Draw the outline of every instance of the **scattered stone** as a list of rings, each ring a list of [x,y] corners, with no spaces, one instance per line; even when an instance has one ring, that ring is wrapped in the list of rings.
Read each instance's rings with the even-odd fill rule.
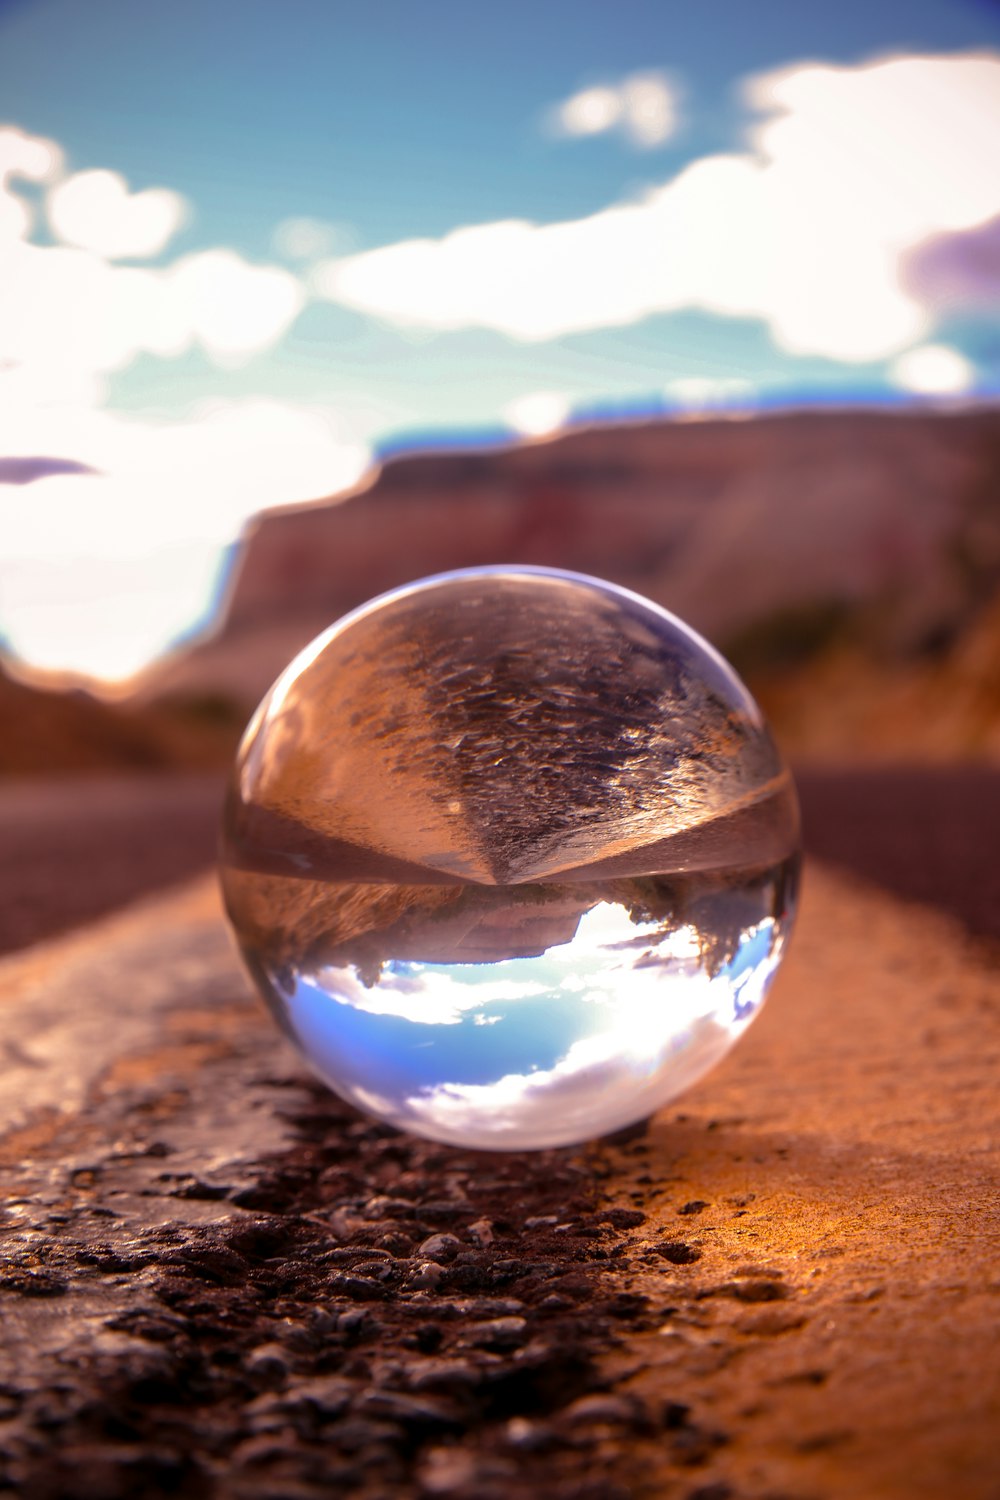
[[[466,1337],[471,1344],[492,1349],[512,1349],[524,1342],[526,1335],[527,1323],[525,1318],[517,1316],[506,1316],[493,1319],[487,1322],[474,1325],[469,1329]]]
[[[429,1495],[453,1495],[463,1489],[475,1494],[474,1484],[477,1477],[477,1460],[475,1455],[465,1448],[432,1448],[426,1455],[419,1469],[419,1477],[422,1489]]]
[[[382,1299],[384,1292],[382,1286],[375,1280],[359,1276],[337,1274],[330,1278],[328,1290],[334,1297],[344,1297],[359,1301],[372,1301]]]
[[[366,1417],[380,1418],[404,1425],[412,1425],[423,1428],[433,1427],[440,1428],[460,1425],[455,1407],[445,1400],[426,1395],[417,1396],[394,1390],[380,1390],[367,1393],[357,1404],[358,1413]]]
[[[563,1419],[571,1423],[594,1423],[629,1424],[634,1421],[636,1414],[636,1405],[623,1397],[601,1393],[581,1397],[566,1408],[562,1414]]]
[[[443,1267],[432,1261],[424,1261],[417,1263],[406,1278],[405,1285],[409,1290],[418,1290],[433,1291],[439,1286],[443,1279],[444,1274]]]
[[[417,1253],[421,1255],[426,1259],[441,1264],[446,1264],[453,1261],[461,1248],[461,1241],[455,1236],[449,1233],[439,1233],[431,1236],[423,1241],[418,1247]]]
[[[377,1247],[385,1250],[396,1258],[402,1259],[408,1257],[414,1248],[413,1241],[409,1236],[399,1232],[390,1232],[379,1237],[376,1243]]]
[[[481,1218],[469,1225],[469,1232],[471,1237],[480,1248],[489,1248],[494,1242],[495,1238],[491,1221],[486,1218]]]
[[[729,1297],[745,1303],[758,1303],[778,1301],[788,1297],[788,1290],[777,1281],[768,1279],[749,1279],[744,1281],[731,1281],[712,1288],[701,1289],[697,1294],[701,1298],[718,1296]]]
[[[408,1385],[416,1392],[437,1390],[444,1392],[467,1393],[482,1385],[485,1371],[466,1361],[453,1359],[428,1359],[408,1371]]]
[[[637,1227],[646,1221],[646,1214],[640,1210],[616,1207],[601,1213],[598,1217],[598,1222],[610,1224],[613,1228],[621,1230]]]
[[[697,1118],[656,1122],[650,1193],[631,1195],[632,1149],[477,1156],[419,1142],[370,1123],[304,1078],[261,1019],[258,1031],[237,981],[229,995],[222,959],[198,1026],[170,1010],[161,1066],[148,1036],[96,1082],[84,1105],[35,1121],[29,1143],[9,1137],[2,1267],[7,1308],[0,1354],[0,1490],[41,1500],[324,1500],[333,1493],[347,1500],[520,1500],[634,1500],[647,1495],[720,1500],[727,1490],[714,1456],[731,1439],[739,1493],[779,1493],[794,1463],[796,1494],[827,1492],[825,1463],[854,1462],[864,1445],[842,1440],[860,1407],[847,1373],[876,1401],[854,1348],[878,1355],[894,1315],[933,1303],[908,1294],[930,1268],[903,1236],[910,1276],[902,1306],[888,1261],[872,1269],[893,1178],[877,1178],[866,1220],[848,1218],[850,1183],[877,1138],[879,1171],[892,1156],[882,1137],[861,1131],[819,1166],[841,1174],[818,1219],[786,1167],[755,1166],[758,1143],[704,1134]],[[713,1284],[683,1268],[698,1260],[689,1225],[664,1227],[671,1215],[708,1211],[705,1200],[678,1205],[680,1162],[717,1202],[703,1231]],[[170,926],[157,919],[136,985],[155,981]],[[759,1194],[750,1226],[742,1226],[740,1186],[752,1175]],[[229,1199],[200,1190],[223,1180],[240,1184]],[[199,941],[185,932],[182,960],[195,967]],[[838,1428],[823,1424],[828,1373]],[[967,1317],[954,1334],[975,1345],[977,1325]],[[812,1269],[823,1272],[800,1299],[794,1285]],[[821,1247],[833,1234],[832,1202],[845,1245]],[[960,1206],[954,1216],[965,1235],[972,1220]],[[953,1257],[935,1285],[955,1276]],[[668,1389],[692,1403],[664,1402]]]
[[[470,1317],[478,1319],[497,1318],[514,1315],[520,1315],[524,1309],[524,1302],[516,1298],[501,1298],[480,1297],[472,1299],[455,1301],[452,1305],[456,1314],[462,1317]]]
[[[701,1257],[701,1250],[696,1247],[683,1242],[671,1241],[661,1241],[652,1246],[656,1253],[674,1265],[686,1265],[696,1263]]]
[[[373,1320],[367,1310],[359,1308],[353,1308],[338,1314],[335,1320],[335,1328],[338,1333],[350,1335],[358,1333],[363,1327],[371,1324]]]
[[[250,1350],[245,1359],[246,1368],[253,1374],[265,1377],[282,1377],[288,1373],[289,1367],[286,1351],[277,1342],[268,1342]]]
[[[388,1218],[403,1219],[415,1216],[418,1206],[410,1200],[399,1197],[395,1198],[382,1195],[371,1198],[365,1203],[362,1210],[364,1217],[369,1220],[380,1220]]]
[[[524,1417],[513,1417],[506,1423],[505,1438],[508,1445],[523,1452],[541,1452],[551,1447],[556,1440],[556,1435],[550,1425]]]

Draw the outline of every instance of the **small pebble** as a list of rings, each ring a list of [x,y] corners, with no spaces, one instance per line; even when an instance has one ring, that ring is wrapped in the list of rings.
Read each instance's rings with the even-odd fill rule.
[[[656,1253],[674,1265],[682,1265],[691,1264],[699,1260],[702,1252],[696,1247],[680,1242],[666,1241],[658,1243],[653,1246]]]
[[[336,1318],[335,1323],[336,1330],[341,1333],[356,1333],[365,1323],[370,1321],[370,1314],[363,1308],[353,1308],[339,1314]]]
[[[428,1260],[443,1264],[451,1262],[461,1249],[461,1241],[454,1235],[447,1233],[439,1233],[430,1236],[419,1245],[417,1252]]]
[[[482,1218],[469,1225],[469,1234],[481,1248],[487,1248],[493,1244],[495,1238],[491,1221],[486,1218]]]
[[[417,1263],[406,1279],[405,1284],[407,1288],[419,1290],[433,1290],[438,1287],[443,1277],[443,1267],[432,1261],[423,1261]]]
[[[427,1395],[417,1396],[403,1392],[382,1390],[369,1392],[361,1398],[357,1408],[362,1415],[421,1427],[457,1425],[456,1412],[447,1401]]]
[[[522,1417],[514,1417],[507,1422],[505,1430],[506,1441],[511,1446],[525,1452],[537,1452],[552,1446],[554,1436],[551,1428],[540,1422]]]
[[[245,1366],[251,1373],[266,1376],[279,1376],[287,1374],[289,1368],[286,1353],[279,1343],[269,1342],[257,1346],[249,1352],[245,1360]]]
[[[572,1422],[596,1422],[622,1424],[630,1423],[636,1414],[633,1406],[624,1398],[603,1394],[595,1394],[581,1397],[564,1410],[562,1415],[565,1420]]]
[[[509,1316],[497,1318],[470,1328],[468,1336],[469,1342],[484,1347],[498,1349],[512,1348],[522,1343],[525,1337],[527,1324],[523,1317]]]

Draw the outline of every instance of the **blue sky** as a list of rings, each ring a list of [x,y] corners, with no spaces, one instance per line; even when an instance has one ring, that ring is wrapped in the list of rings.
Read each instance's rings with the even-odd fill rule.
[[[538,435],[587,414],[995,394],[1000,378],[1000,9],[984,0],[844,0],[833,8],[786,3],[509,3],[497,8],[459,4],[175,3],[166,9],[123,0],[0,0],[0,401],[0,496],[14,518],[0,556],[0,632],[24,661],[118,678],[138,668],[203,615],[224,549],[256,507],[323,496],[357,480],[380,450],[504,433]],[[42,461],[33,484],[3,487],[4,459]]]

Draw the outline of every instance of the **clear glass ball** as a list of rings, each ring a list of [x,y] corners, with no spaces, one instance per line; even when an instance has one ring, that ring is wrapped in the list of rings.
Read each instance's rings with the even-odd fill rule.
[[[247,967],[278,1021],[319,1076],[343,1098],[393,1125],[441,1141],[489,1149],[541,1148],[577,1142],[636,1123],[692,1084],[721,1058],[757,1012],[778,965],[793,917],[799,858],[798,808],[792,780],[749,693],[723,659],[680,620],[634,594],[593,578],[538,568],[493,567],[439,575],[385,595],[341,619],[300,654],[263,699],[241,743],[225,813],[221,876],[227,910]]]

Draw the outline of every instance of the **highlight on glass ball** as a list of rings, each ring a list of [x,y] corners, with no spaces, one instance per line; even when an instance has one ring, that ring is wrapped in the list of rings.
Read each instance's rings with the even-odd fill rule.
[[[221,874],[227,910],[249,971],[279,1022],[320,1077],[345,1100],[393,1125],[436,1140],[484,1149],[544,1148],[580,1142],[644,1119],[699,1079],[724,1055],[759,1010],[781,958],[794,913],[800,843],[795,788],[753,699],[723,658],[678,619],[633,593],[592,578],[545,569],[498,567],[443,574],[387,594],[336,622],[296,658],[262,701],[241,743],[225,814]]]

